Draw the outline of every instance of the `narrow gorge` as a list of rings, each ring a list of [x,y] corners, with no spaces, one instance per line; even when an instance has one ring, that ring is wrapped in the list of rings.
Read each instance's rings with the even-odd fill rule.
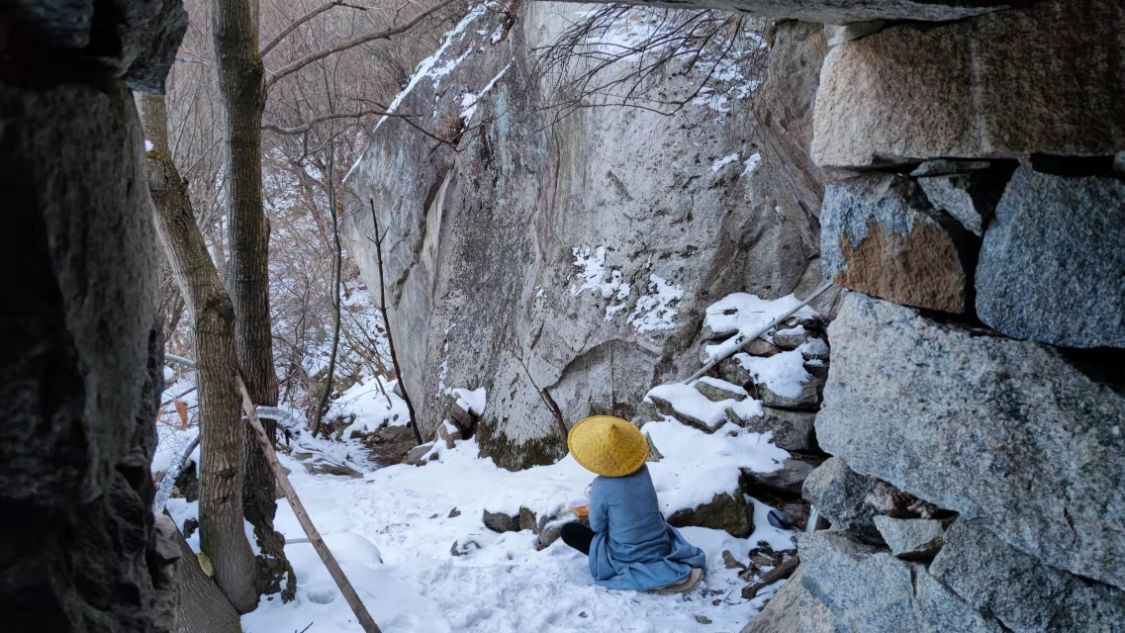
[[[579,94],[580,105],[558,115],[558,78],[534,72],[559,33],[596,10],[584,5],[517,3],[498,14],[468,14],[421,69],[395,107],[421,113],[447,136],[419,144],[411,125],[391,117],[379,122],[367,151],[348,176],[347,240],[372,288],[383,287],[409,390],[425,424],[460,415],[452,388],[485,389],[490,398],[476,428],[482,451],[511,469],[561,458],[566,424],[593,412],[610,412],[639,421],[651,419],[650,388],[690,376],[711,333],[702,326],[704,308],[734,291],[770,298],[807,295],[825,278],[839,289],[817,303],[828,317],[832,360],[812,443],[798,448],[832,456],[806,480],[804,497],[833,528],[800,537],[800,568],[748,631],[1112,631],[1125,619],[1125,501],[1118,483],[1125,474],[1125,373],[1125,153],[1125,9],[1117,2],[1076,2],[697,2],[671,6],[740,11],[754,16],[727,58],[665,68],[657,84],[668,100],[707,86],[668,116],[637,107],[605,107],[613,95]],[[794,417],[770,417],[769,430],[779,437],[793,431]],[[375,226],[385,227],[382,267],[372,246]],[[640,8],[631,23],[652,19]]]

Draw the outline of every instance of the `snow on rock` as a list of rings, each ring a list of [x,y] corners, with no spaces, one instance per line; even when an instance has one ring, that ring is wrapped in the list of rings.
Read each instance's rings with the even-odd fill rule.
[[[720,344],[706,346],[705,351],[711,359],[723,357],[735,351],[745,343],[747,338],[760,330],[774,320],[799,305],[801,301],[792,294],[775,300],[765,300],[749,293],[734,293],[709,306],[706,311],[704,327],[714,337],[730,336]],[[818,314],[811,308],[805,305],[794,314],[795,318],[814,318]]]
[[[731,399],[715,401],[703,394],[694,386],[681,383],[670,383],[655,387],[646,394],[644,402],[655,404],[683,422],[700,428],[709,432],[714,432],[728,422],[739,421],[764,414],[760,401],[747,397],[741,400]]]
[[[744,161],[745,167],[741,175],[746,176],[755,172],[761,164],[761,156],[759,152],[754,152]]]
[[[733,153],[715,161],[711,166],[710,171],[713,173],[717,173],[728,165],[736,163],[739,161],[739,153]]]
[[[398,109],[420,83],[427,79],[436,84],[455,69],[468,57],[472,50],[468,49],[458,58],[443,60],[451,46],[464,40],[467,28],[487,13],[489,3],[485,2],[473,6],[465,16],[449,31],[443,35],[440,45],[434,53],[420,62],[404,88],[398,93],[386,109],[386,113],[375,124],[372,133],[378,130]],[[354,166],[349,170],[348,177],[353,173],[364,157],[362,153]]]
[[[630,285],[622,280],[621,270],[611,269],[607,271],[605,265],[606,250],[604,246],[593,249],[575,247],[573,251],[575,266],[579,268],[577,278],[581,285],[571,286],[571,295],[577,295],[587,290],[592,290],[604,299],[611,300],[623,301],[630,295]],[[611,310],[620,309],[623,304],[616,306],[610,306],[606,308],[607,319],[612,317]]]
[[[353,432],[371,433],[384,426],[407,426],[410,421],[408,409],[404,400],[393,392],[397,382],[387,380],[383,377],[368,377],[351,386],[332,402],[325,418],[354,418],[344,432],[345,438]]]
[[[452,394],[456,399],[456,405],[466,412],[476,416],[481,416],[485,409],[487,401],[487,394],[485,388],[481,387],[471,391],[467,389],[459,388],[452,389]]]
[[[461,98],[462,111],[460,115],[461,119],[467,124],[472,118],[481,100],[504,74],[511,68],[511,64],[507,64],[479,93],[466,92]]]
[[[767,357],[757,357],[744,353],[735,354],[734,359],[753,376],[755,383],[784,398],[797,398],[801,396],[804,384],[810,381],[811,377],[804,367],[804,357],[799,349],[780,353]]]
[[[680,285],[669,282],[659,275],[651,274],[648,288],[650,292],[639,297],[628,321],[640,334],[660,330],[668,330],[675,327],[677,311],[673,306],[684,298],[684,290]]]

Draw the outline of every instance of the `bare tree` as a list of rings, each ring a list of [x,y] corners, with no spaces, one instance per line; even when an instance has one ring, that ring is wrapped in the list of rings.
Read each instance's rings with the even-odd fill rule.
[[[153,147],[148,156],[149,185],[155,204],[156,224],[165,253],[192,317],[201,426],[200,550],[210,558],[215,570],[215,580],[231,604],[241,613],[256,608],[258,595],[254,587],[256,572],[255,561],[243,529],[241,505],[244,432],[241,422],[241,400],[236,381],[239,369],[235,352],[234,317],[233,307],[198,229],[184,183],[170,156],[164,98],[158,95],[144,95],[141,102],[145,132]]]
[[[670,115],[705,95],[720,96],[727,91],[748,90],[765,70],[767,54],[763,38],[756,32],[764,24],[741,14],[711,10],[690,11],[619,4],[611,4],[597,8],[565,29],[553,43],[538,50],[537,71],[553,83],[554,101],[547,106],[560,118],[580,108],[599,107],[633,107]],[[677,73],[699,77],[686,90],[670,94],[662,77]],[[741,85],[722,86],[722,79],[735,68],[748,70],[751,76]]]

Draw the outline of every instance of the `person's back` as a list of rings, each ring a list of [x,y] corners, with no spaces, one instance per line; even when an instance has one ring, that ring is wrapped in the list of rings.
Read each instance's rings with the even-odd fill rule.
[[[626,562],[660,559],[668,554],[671,546],[654,487],[647,466],[642,466],[639,470],[625,477],[597,477],[593,483],[591,493],[591,527],[597,532],[605,531],[611,548],[619,554],[619,560]],[[599,512],[603,514],[611,530],[599,529],[594,525]]]
[[[589,569],[597,584],[615,589],[687,591],[701,578],[705,557],[702,551],[688,543],[676,529],[668,525],[660,511],[657,495],[645,462],[648,450],[647,442],[638,429],[625,420],[609,416],[594,416],[577,423],[567,438],[571,453],[579,464],[599,475],[590,487],[589,527],[574,522],[563,526],[562,537],[567,544],[589,555]]]

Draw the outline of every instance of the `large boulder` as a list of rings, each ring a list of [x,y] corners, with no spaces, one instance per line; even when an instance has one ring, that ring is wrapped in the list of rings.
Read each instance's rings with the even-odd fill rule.
[[[799,568],[772,597],[764,608],[743,629],[740,633],[833,633],[831,613],[812,595],[802,582],[803,570]]]
[[[878,510],[867,501],[875,491],[876,479],[854,473],[841,459],[834,457],[826,461],[808,475],[803,484],[803,495],[831,525],[834,530],[875,533],[873,519]]]
[[[667,518],[669,524],[677,527],[694,526],[723,530],[738,538],[744,538],[750,535],[754,528],[752,517],[752,510],[739,490],[728,493],[717,493],[711,501],[693,508],[683,509],[677,511]]]
[[[424,438],[449,414],[451,388],[485,388],[489,403],[475,430],[481,450],[508,469],[551,462],[565,454],[566,425],[596,411],[633,418],[650,387],[691,373],[698,325],[691,317],[719,297],[739,289],[774,298],[817,283],[816,196],[806,181],[791,185],[790,165],[758,134],[749,96],[760,80],[764,38],[744,37],[727,58],[732,68],[673,116],[633,108],[579,107],[564,116],[550,106],[570,98],[555,92],[558,76],[541,76],[537,51],[587,10],[574,5],[524,3],[512,15],[477,7],[453,29],[433,58],[422,65],[395,107],[421,117],[382,119],[368,147],[346,180],[346,209],[341,216],[342,236],[369,287],[377,290],[385,278],[389,321],[402,371]],[[677,69],[661,79],[664,94],[689,97],[708,74],[702,67]],[[773,102],[811,102],[814,82],[802,82],[801,92],[782,77]],[[459,151],[420,139],[418,128],[440,131]],[[786,123],[812,114],[804,107],[776,115]],[[383,239],[382,271],[373,239],[376,220]],[[806,39],[793,39],[793,48],[816,47],[812,28]],[[803,78],[814,76],[820,60],[812,52]],[[625,64],[605,70],[607,80],[632,68]],[[621,24],[653,18],[642,11]]]
[[[1125,145],[1125,67],[1119,61],[1125,52],[1125,4],[1114,0],[1045,0],[1026,9],[1007,11],[938,26],[903,24],[832,48],[825,61],[816,102],[813,158],[824,167],[864,167],[888,163],[914,162],[931,157],[994,157],[1017,158],[1037,153],[1065,156],[1111,156]]]
[[[942,548],[945,522],[938,519],[902,519],[877,514],[874,518],[875,526],[895,557],[906,559],[923,559],[932,557]]]
[[[759,416],[746,418],[742,423],[743,427],[753,432],[762,433],[768,432],[772,434],[772,442],[776,445],[789,451],[810,452],[815,448],[814,425],[816,414],[812,412],[763,407],[763,415]]]
[[[967,517],[982,519],[999,537],[1053,566],[1120,587],[1125,584],[1125,489],[1119,484],[1125,469],[1125,397],[1097,383],[1048,346],[997,337],[924,318],[912,309],[853,294],[847,297],[829,331],[833,345],[833,370],[825,390],[825,403],[815,423],[819,445],[860,473],[886,480],[898,488]]]
[[[981,522],[959,520],[952,526],[945,537],[946,545],[930,567],[930,574],[976,609],[990,613],[1010,631],[1033,631],[1047,633],[1079,631],[1118,631],[1125,621],[1125,592],[1120,590],[1051,568],[1035,558],[1009,545],[991,533]]]
[[[835,633],[895,633],[906,631],[933,633],[999,633],[1004,630],[987,616],[978,612],[932,577],[924,565],[900,560],[883,550],[855,541],[844,535],[824,531],[802,536],[798,542],[803,572],[801,581],[805,588],[828,613]]]
[[[148,92],[163,92],[164,82],[188,25],[188,17],[181,0],[113,0],[96,2],[92,0],[9,0],[4,6],[4,17],[12,35],[6,41],[6,52],[27,56],[29,65],[39,62],[50,63],[61,59],[87,75],[126,80],[132,90]]]
[[[155,421],[162,385],[163,340],[156,310],[159,262],[152,204],[144,170],[143,137],[131,93],[118,71],[102,69],[81,56],[98,51],[56,49],[55,32],[38,22],[8,23],[10,6],[4,6],[5,70],[0,85],[0,187],[4,194],[0,257],[6,276],[0,334],[5,349],[0,367],[0,560],[0,620],[5,631],[111,632],[116,631],[170,631],[175,603],[174,554],[154,529],[151,463],[155,441]],[[161,3],[96,3],[102,44],[135,34],[110,5],[142,12]],[[81,22],[87,12],[76,3],[51,3],[59,20]]]
[[[970,274],[968,263],[968,232],[950,217],[934,209],[921,186],[909,179],[890,175],[873,175],[853,178],[827,187],[822,213],[821,251],[825,274],[837,284],[902,304],[955,313],[965,311]]]
[[[1026,167],[1017,169],[986,232],[976,278],[977,312],[983,322],[1006,335],[1071,347],[1125,347],[1125,181],[1106,178],[1070,178],[1041,173]]]

